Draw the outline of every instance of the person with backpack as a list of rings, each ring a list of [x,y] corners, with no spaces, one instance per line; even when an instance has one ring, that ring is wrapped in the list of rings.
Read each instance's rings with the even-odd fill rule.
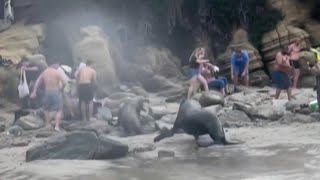
[[[233,81],[234,87],[234,91],[238,90],[237,89],[238,82],[239,78],[244,81],[245,86],[249,87],[249,69],[248,71],[249,63],[249,59],[248,52],[240,49],[241,48],[234,48],[234,53],[233,51],[230,57],[231,71],[231,80]]]

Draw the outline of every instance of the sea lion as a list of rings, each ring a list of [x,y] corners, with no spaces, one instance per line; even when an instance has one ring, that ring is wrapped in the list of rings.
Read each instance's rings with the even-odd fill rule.
[[[202,109],[200,103],[194,100],[183,100],[180,104],[178,114],[173,127],[170,130],[165,128],[161,130],[159,135],[154,138],[154,143],[168,137],[172,137],[180,129],[184,130],[184,132],[190,135],[194,136],[198,146],[203,147],[208,145],[202,145],[198,143],[198,136],[209,134],[213,141],[215,142],[209,145],[216,144],[223,145],[238,144],[239,143],[228,142],[225,137],[225,133],[220,121],[217,116],[213,114]]]
[[[122,126],[124,129],[126,134],[129,136],[141,134],[143,133],[142,126],[141,127],[140,113],[144,108],[144,103],[148,101],[142,97],[137,97],[133,98],[124,103],[122,107],[120,108],[118,120],[118,125]]]

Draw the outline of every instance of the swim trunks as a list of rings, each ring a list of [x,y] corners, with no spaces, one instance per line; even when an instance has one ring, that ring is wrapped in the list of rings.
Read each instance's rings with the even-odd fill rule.
[[[300,68],[300,64],[298,60],[290,60],[291,66],[295,69],[299,69]]]
[[[78,87],[78,93],[79,101],[87,103],[90,103],[93,99],[94,89],[92,85],[93,84],[79,84]]]
[[[275,71],[273,75],[273,80],[275,84],[277,89],[283,90],[287,90],[291,85],[289,76],[285,72],[279,71]]]
[[[52,111],[61,111],[63,110],[63,106],[62,95],[60,91],[56,91],[52,90],[53,91],[46,91],[44,96],[43,99],[43,106],[44,110],[51,112]]]

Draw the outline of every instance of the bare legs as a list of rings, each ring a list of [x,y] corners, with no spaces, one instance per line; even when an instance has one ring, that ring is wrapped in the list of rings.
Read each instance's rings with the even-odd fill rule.
[[[288,88],[287,91],[288,100],[290,101],[291,100],[292,88]],[[275,99],[279,99],[280,93],[281,93],[281,89],[276,89],[276,92]]]
[[[80,103],[80,112],[82,119],[83,120],[87,120],[88,122],[93,115],[93,101],[89,102],[91,103],[82,102],[78,102]]]
[[[300,69],[294,69],[293,78],[293,87],[292,85],[293,89],[296,89],[297,88],[297,84],[299,79],[300,73]]]
[[[58,111],[55,116],[55,129],[56,131],[60,131],[60,124],[63,114],[63,112],[62,111]]]
[[[63,116],[63,112],[61,111],[57,111],[59,112],[55,112],[55,129],[56,131],[60,131],[60,123]],[[50,112],[46,111],[44,113],[45,117],[46,127],[51,127],[50,123],[51,124]]]
[[[199,76],[195,76],[190,79],[190,86],[189,86],[187,98],[190,99],[191,99],[192,95],[196,93],[202,83],[203,87],[204,86],[205,91],[209,91],[209,89],[208,84],[206,80],[202,75],[197,75]]]

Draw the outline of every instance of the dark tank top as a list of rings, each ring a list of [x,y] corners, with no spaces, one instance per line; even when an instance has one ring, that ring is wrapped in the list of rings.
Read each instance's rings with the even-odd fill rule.
[[[191,69],[192,68],[198,69],[200,65],[200,64],[196,62],[197,58],[193,56],[190,61],[189,64]]]

